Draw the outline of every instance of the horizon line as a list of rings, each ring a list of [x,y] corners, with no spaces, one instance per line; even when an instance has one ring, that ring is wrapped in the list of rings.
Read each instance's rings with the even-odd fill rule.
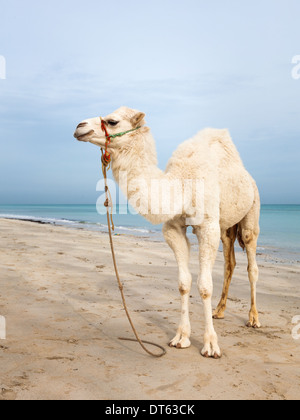
[[[0,206],[39,206],[37,205],[44,206],[53,206],[57,205],[64,206],[87,205],[89,205],[93,206],[93,205],[97,206],[97,203],[9,203],[1,204],[0,202]],[[283,205],[288,206],[286,205],[293,206],[300,206],[300,203],[261,203],[262,206],[271,205],[275,206],[276,205]],[[128,203],[125,203],[121,204],[122,205],[130,205],[129,201]],[[120,205],[120,204],[120,203],[115,203],[116,205]]]

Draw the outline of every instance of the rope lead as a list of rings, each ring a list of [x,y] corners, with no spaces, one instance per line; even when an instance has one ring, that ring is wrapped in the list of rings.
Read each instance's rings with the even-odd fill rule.
[[[114,231],[113,214],[113,206],[111,194],[107,182],[107,170],[109,170],[111,161],[111,157],[107,151],[109,135],[105,129],[107,136],[106,149],[104,153],[101,148],[102,156],[102,170],[104,178],[105,184],[105,188],[106,200],[104,204],[107,210],[107,220],[110,242],[111,249],[113,261],[116,277],[121,295],[123,304],[127,317],[136,338],[137,339],[121,338],[118,339],[124,341],[138,342],[145,352],[150,355],[156,358],[160,358],[167,354],[165,348],[155,343],[141,340],[134,325],[128,310],[121,280],[119,274],[115,254],[112,233]],[[144,344],[147,344],[158,348],[162,351],[158,354],[150,351]],[[110,207],[111,213],[109,210]]]

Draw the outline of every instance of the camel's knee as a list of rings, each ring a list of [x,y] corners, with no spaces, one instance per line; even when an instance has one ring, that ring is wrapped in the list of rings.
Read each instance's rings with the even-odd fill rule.
[[[231,273],[233,274],[237,264],[236,265],[236,261],[232,261],[230,265]]]
[[[255,238],[253,231],[249,230],[243,230],[242,233],[242,239],[245,245],[249,245]]]
[[[182,296],[190,293],[192,282],[192,277],[190,273],[188,272],[181,272],[179,276],[179,289],[180,293]]]
[[[258,264],[253,264],[251,265],[252,266],[248,265],[248,272],[250,277],[253,281],[257,281],[259,274],[259,269],[257,265]]]
[[[179,289],[179,291],[182,296],[186,295],[190,293],[190,287],[188,287],[184,284],[180,284]]]
[[[205,283],[201,281],[198,282],[198,287],[200,295],[203,300],[206,300],[212,297],[213,291],[213,289],[212,284]]]
[[[209,289],[205,288],[200,288],[199,290],[201,298],[204,300],[206,300],[212,297],[212,293]]]
[[[200,295],[203,300],[206,300],[212,297],[213,291],[213,286],[212,275],[210,271],[205,271],[199,275],[197,284]]]

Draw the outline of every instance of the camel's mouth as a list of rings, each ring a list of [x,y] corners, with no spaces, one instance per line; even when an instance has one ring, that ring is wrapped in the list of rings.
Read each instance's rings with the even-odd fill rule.
[[[79,134],[76,133],[78,132],[75,132],[74,137],[79,141],[83,141],[88,137],[89,137],[93,134],[94,134],[95,131],[94,130],[90,130],[90,131],[84,134],[79,135]]]

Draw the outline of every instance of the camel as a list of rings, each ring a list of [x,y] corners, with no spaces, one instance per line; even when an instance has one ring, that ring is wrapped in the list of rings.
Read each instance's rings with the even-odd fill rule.
[[[179,289],[181,297],[181,320],[176,334],[169,345],[178,349],[184,349],[190,347],[191,326],[189,312],[189,302],[192,278],[189,268],[190,252],[190,245],[187,235],[187,220],[194,221],[195,194],[194,189],[190,202],[177,213],[166,214],[162,212],[162,205],[154,206],[151,201],[159,200],[158,194],[149,194],[153,180],[164,182],[172,180],[204,180],[204,190],[202,195],[203,217],[194,224],[190,223],[199,243],[199,258],[200,266],[197,285],[203,301],[205,320],[204,346],[201,352],[202,356],[218,359],[222,356],[214,326],[213,319],[223,319],[226,307],[229,289],[236,263],[234,246],[236,239],[247,253],[248,261],[248,272],[251,288],[251,307],[247,327],[261,328],[256,303],[256,286],[259,274],[256,258],[257,241],[259,234],[260,198],[257,186],[250,174],[246,171],[239,154],[227,130],[205,129],[179,146],[171,158],[164,173],[158,166],[155,142],[150,130],[146,125],[144,113],[126,107],[122,107],[103,119],[99,117],[85,120],[78,125],[74,135],[77,140],[91,143],[105,150],[106,138],[101,121],[103,121],[109,135],[118,135],[111,140],[108,149],[112,159],[111,166],[114,177],[132,205],[147,219],[154,224],[163,224],[163,232],[165,240],[175,254],[179,271]],[[225,262],[224,286],[221,300],[213,314],[212,308],[213,282],[212,273],[220,243],[222,239]],[[125,173],[128,180],[127,187],[123,185],[121,177]],[[140,206],[141,201],[148,203],[148,211]],[[177,201],[174,195],[169,200]],[[159,210],[150,212],[153,207]]]

